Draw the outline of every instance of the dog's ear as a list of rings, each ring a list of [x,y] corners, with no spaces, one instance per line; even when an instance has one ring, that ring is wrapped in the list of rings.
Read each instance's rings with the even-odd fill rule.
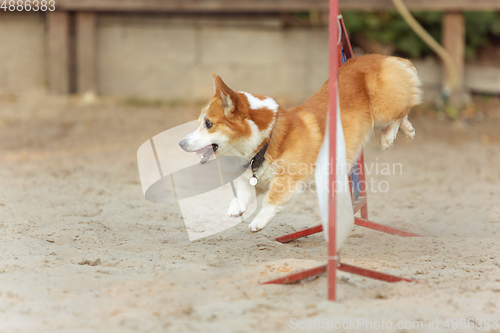
[[[219,96],[220,94],[220,87],[217,79],[218,77],[213,71],[212,74],[214,82],[214,96]]]
[[[221,105],[224,109],[226,117],[230,117],[236,109],[236,105],[237,97],[236,93],[225,84],[223,80],[212,72],[212,75],[214,79],[214,84],[215,96],[219,98]]]

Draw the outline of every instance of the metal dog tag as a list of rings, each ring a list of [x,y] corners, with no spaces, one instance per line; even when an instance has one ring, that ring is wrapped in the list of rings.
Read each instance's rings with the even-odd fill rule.
[[[258,181],[257,177],[253,176],[252,176],[249,180],[250,185],[255,187],[258,183]]]

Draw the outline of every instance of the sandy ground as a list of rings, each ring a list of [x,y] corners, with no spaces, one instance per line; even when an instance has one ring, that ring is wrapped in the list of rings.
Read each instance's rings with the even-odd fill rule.
[[[391,321],[393,329],[380,329],[376,331],[424,332],[453,330],[444,326],[447,318],[475,318],[471,325],[477,328],[489,317],[491,324],[485,331],[494,331],[494,317],[500,323],[500,130],[500,119],[491,108],[470,124],[436,120],[423,114],[412,119],[418,135],[414,141],[399,136],[392,150],[382,152],[374,140],[367,148],[366,163],[402,163],[402,174],[384,175],[373,171],[368,178],[379,184],[385,181],[391,187],[387,193],[369,193],[370,217],[376,221],[425,235],[421,238],[401,238],[357,227],[342,249],[343,262],[418,279],[423,283],[383,283],[344,273],[338,275],[338,303],[326,302],[326,276],[295,285],[258,285],[261,281],[303,268],[325,263],[326,248],[322,233],[286,244],[275,242],[274,237],[318,224],[317,203],[314,193],[306,192],[260,233],[250,234],[245,222],[216,235],[190,242],[178,211],[173,206],[150,203],[143,198],[136,163],[136,150],[148,138],[171,127],[196,118],[199,108],[190,106],[130,106],[109,102],[87,105],[71,100],[34,95],[27,97],[4,97],[0,105],[0,332],[279,332],[327,321],[355,321],[362,317],[373,322]],[[395,329],[399,321],[423,321],[424,328]],[[439,329],[428,328],[428,319],[439,322]],[[361,325],[344,331],[372,331]]]

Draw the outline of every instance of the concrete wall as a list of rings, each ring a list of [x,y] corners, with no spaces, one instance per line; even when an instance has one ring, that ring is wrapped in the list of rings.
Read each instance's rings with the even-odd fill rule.
[[[328,35],[326,30],[300,29],[282,30],[280,20],[274,19],[184,18],[186,19],[159,17],[154,18],[113,16],[101,15],[98,21],[98,69],[100,93],[108,95],[130,95],[148,98],[175,99],[207,98],[213,94],[212,71],[221,76],[229,86],[235,89],[270,95],[277,98],[299,101],[308,97],[322,85],[328,76]]]
[[[209,98],[213,94],[212,71],[220,75],[232,89],[272,96],[285,105],[290,106],[303,101],[319,89],[328,76],[328,32],[324,29],[299,28],[283,29],[281,20],[276,17],[246,16],[222,16],[218,17],[114,14],[99,14],[97,22],[97,61],[98,93],[113,96],[168,100],[196,100]],[[0,10],[0,93],[17,93],[45,87],[47,80],[47,55],[46,18],[43,13],[4,13]],[[471,92],[500,93],[500,68],[465,68],[466,86]],[[433,59],[414,62],[424,85],[424,99],[432,101],[441,85],[441,66]]]
[[[0,92],[14,93],[42,87],[46,79],[45,18],[43,14],[39,13],[4,13],[2,9],[0,12]]]
[[[97,35],[98,45],[98,92],[103,95],[169,100],[183,100],[204,99],[213,95],[212,71],[221,76],[229,86],[237,90],[243,90],[272,96],[284,102],[296,103],[306,99],[321,87],[328,75],[328,35],[326,29],[282,29],[282,22],[279,18],[251,17],[176,17],[156,15],[139,15],[99,14],[98,19]],[[14,93],[35,88],[43,88],[47,82],[47,60],[46,21],[43,13],[0,13],[0,92]]]

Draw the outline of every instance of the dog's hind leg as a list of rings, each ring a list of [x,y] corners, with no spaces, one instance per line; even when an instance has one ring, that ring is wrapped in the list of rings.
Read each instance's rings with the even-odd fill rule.
[[[401,119],[397,120],[396,120],[391,123],[381,131],[381,137],[380,139],[381,147],[384,151],[385,150],[391,147],[392,147],[394,141],[397,135],[400,126],[401,120]]]
[[[413,139],[415,136],[415,130],[412,125],[408,119],[408,117],[407,115],[402,119],[400,127],[404,134],[409,138]]]

